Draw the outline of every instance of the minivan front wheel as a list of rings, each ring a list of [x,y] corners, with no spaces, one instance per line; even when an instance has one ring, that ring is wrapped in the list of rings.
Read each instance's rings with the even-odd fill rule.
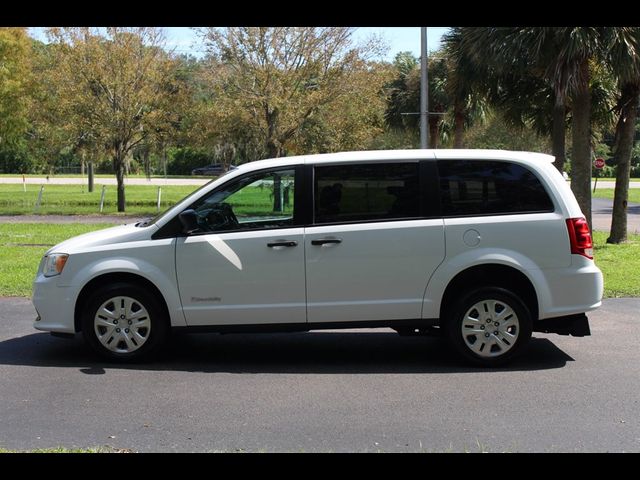
[[[146,358],[158,349],[164,342],[168,333],[168,323],[164,312],[157,298],[142,288],[133,284],[120,283],[106,286],[95,292],[89,299],[84,310],[82,321],[82,329],[85,340],[94,351],[110,360],[125,361],[136,361]]]
[[[516,294],[503,288],[489,287],[472,290],[466,293],[449,311],[449,317],[446,321],[445,330],[448,341],[457,353],[474,364],[485,366],[497,366],[505,363],[521,352],[530,339],[532,330],[532,318],[529,310]]]

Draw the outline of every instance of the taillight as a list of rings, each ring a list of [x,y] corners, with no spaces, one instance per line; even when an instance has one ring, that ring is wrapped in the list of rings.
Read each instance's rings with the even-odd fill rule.
[[[588,224],[585,218],[572,218],[566,220],[570,240],[571,252],[573,254],[577,254],[582,255],[590,259],[593,259],[593,243],[592,238]]]

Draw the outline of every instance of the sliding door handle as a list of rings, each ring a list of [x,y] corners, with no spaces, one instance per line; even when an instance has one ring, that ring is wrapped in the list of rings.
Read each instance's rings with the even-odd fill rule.
[[[317,246],[321,246],[325,244],[338,244],[342,242],[342,239],[336,238],[327,238],[323,239],[312,240],[310,244]]]
[[[270,248],[279,247],[293,247],[297,246],[297,242],[295,241],[278,241],[276,242],[271,242],[266,245]]]

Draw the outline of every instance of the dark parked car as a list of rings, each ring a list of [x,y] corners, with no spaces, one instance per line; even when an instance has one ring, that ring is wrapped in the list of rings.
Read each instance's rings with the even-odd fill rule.
[[[226,172],[225,166],[222,164],[213,164],[197,168],[191,171],[192,175],[209,175],[213,176],[220,175]],[[229,170],[236,168],[235,166],[229,166]]]

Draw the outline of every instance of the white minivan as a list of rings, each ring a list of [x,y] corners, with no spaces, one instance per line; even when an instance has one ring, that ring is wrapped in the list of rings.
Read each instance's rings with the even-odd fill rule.
[[[34,328],[62,335],[81,333],[90,347],[111,360],[132,361],[148,357],[169,341],[172,330],[230,332],[303,331],[322,329],[389,327],[405,335],[441,334],[464,359],[486,367],[502,364],[521,352],[534,331],[582,336],[590,334],[586,313],[600,306],[604,279],[593,261],[593,245],[588,225],[566,181],[552,164],[552,156],[533,153],[483,150],[406,150],[354,152],[292,157],[247,163],[208,183],[153,220],[111,228],[75,237],[51,248],[42,259],[34,282],[33,301],[38,315]]]

